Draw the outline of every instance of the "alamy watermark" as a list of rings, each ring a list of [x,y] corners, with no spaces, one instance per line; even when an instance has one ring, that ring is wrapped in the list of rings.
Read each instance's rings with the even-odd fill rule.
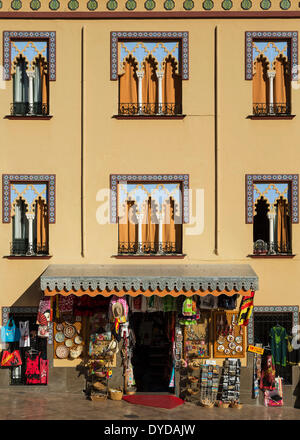
[[[189,221],[186,225],[185,232],[188,235],[201,235],[204,230],[204,189],[188,189],[189,207]],[[169,198],[158,203],[151,199],[151,224],[170,224],[172,220],[176,224],[183,224],[183,211],[182,202],[174,203],[174,215],[171,220],[169,205]],[[129,222],[135,224],[141,223],[143,224],[148,223],[149,210],[147,205],[148,199],[143,201],[137,200],[130,206],[127,205],[127,210],[125,209],[124,204],[119,201],[117,202],[118,224],[125,224]],[[111,223],[110,217],[111,203],[111,190],[107,188],[103,188],[98,191],[96,195],[96,201],[100,202],[96,212],[96,217],[98,224],[103,225]]]

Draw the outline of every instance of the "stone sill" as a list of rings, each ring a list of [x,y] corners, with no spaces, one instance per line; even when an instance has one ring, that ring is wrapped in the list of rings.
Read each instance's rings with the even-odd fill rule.
[[[24,259],[39,259],[46,260],[52,258],[52,255],[34,255],[30,256],[24,255],[4,255],[3,258],[12,260],[17,259],[17,260]]]
[[[176,116],[168,115],[157,116],[155,115],[151,116],[143,115],[135,115],[137,116],[131,115],[126,116],[122,115],[113,115],[112,118],[119,120],[154,120],[152,119],[161,120],[181,120],[185,118],[187,116],[185,115],[174,115]]]
[[[285,254],[267,255],[262,255],[250,254],[246,256],[252,258],[284,258],[288,258],[290,259],[295,257],[297,255],[295,254]]]
[[[186,256],[186,254],[179,254],[177,255],[112,255],[112,258],[121,259],[184,259]]]
[[[290,120],[294,118],[295,118],[296,115],[289,115],[283,116],[278,115],[272,116],[260,116],[250,115],[246,117],[248,118],[246,119],[257,120]]]
[[[52,119],[53,116],[52,115],[44,116],[19,116],[11,115],[7,115],[3,118],[5,119],[14,120],[48,120]]]

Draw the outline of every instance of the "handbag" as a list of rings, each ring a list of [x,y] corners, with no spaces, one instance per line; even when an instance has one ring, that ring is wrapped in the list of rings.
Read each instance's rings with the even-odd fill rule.
[[[13,352],[7,351],[9,350],[4,350],[2,355],[1,362],[1,366],[4,367],[16,367],[22,365],[22,362],[19,350],[14,350]]]
[[[20,332],[18,328],[17,328],[13,319],[11,318],[10,318],[7,324],[1,328],[1,341],[4,342],[14,342],[19,340],[20,338]],[[11,326],[10,324],[11,322]]]

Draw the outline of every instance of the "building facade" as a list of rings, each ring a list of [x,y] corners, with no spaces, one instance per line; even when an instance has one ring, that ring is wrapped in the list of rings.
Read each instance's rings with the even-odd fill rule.
[[[0,231],[2,293],[0,299],[3,326],[12,314],[35,315],[43,292],[118,291],[115,279],[129,278],[129,292],[135,277],[142,283],[152,272],[171,280],[176,276],[184,284],[186,270],[195,284],[202,275],[207,283],[194,288],[193,292],[243,293],[256,290],[253,313],[247,328],[246,345],[265,341],[256,338],[278,322],[291,332],[293,326],[298,324],[299,304],[296,279],[299,268],[300,239],[298,197],[299,154],[297,138],[300,97],[298,78],[298,29],[300,17],[298,2],[273,0],[157,1],[32,1],[2,0],[0,4],[2,70],[0,110],[2,195],[2,220]],[[49,336],[47,351],[50,362],[49,390],[82,390],[82,382],[74,380],[79,359],[59,359],[54,355],[53,335]],[[245,349],[241,358],[244,381],[243,399],[251,401],[252,359]],[[293,392],[298,380],[298,367],[294,365],[285,385],[289,404],[294,405]],[[99,282],[93,265],[102,265],[101,276],[111,273],[112,286],[92,287],[91,280]],[[1,370],[1,386],[6,387],[11,381],[8,370]],[[214,267],[207,277],[193,270],[205,266]],[[72,279],[72,265],[75,278],[83,278],[75,289]],[[174,286],[169,291],[182,292],[182,288]],[[212,346],[209,358],[216,359]]]

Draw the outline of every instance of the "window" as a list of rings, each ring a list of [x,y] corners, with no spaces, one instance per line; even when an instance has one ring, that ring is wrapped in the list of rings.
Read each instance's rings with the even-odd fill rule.
[[[4,79],[8,80],[12,79],[12,101],[10,112],[12,116],[45,116],[49,115],[49,81],[55,80],[55,74],[56,70],[55,61],[55,32],[4,32]]]
[[[12,223],[12,237],[10,249],[10,254],[14,256],[24,256],[49,255],[49,223],[55,223],[55,176],[21,175],[11,176],[3,175],[3,198],[4,202],[3,209],[3,223]]]
[[[253,223],[253,255],[292,255],[292,223],[298,223],[298,204],[297,200],[298,186],[298,175],[248,175],[246,178],[248,188],[247,193],[248,202],[247,219],[247,223]]]
[[[182,80],[188,78],[188,33],[170,32],[151,32],[125,33],[112,33],[112,70],[111,79],[118,79],[119,85],[119,100],[118,111],[119,115],[132,116],[174,116],[182,114]]]
[[[182,254],[182,225],[184,220],[183,211],[183,193],[188,192],[188,176],[182,175],[172,177],[165,181],[159,179],[160,176],[147,176],[149,179],[135,181],[125,180],[126,176],[116,176],[112,175],[112,188],[116,195],[113,199],[118,201],[116,220],[118,224],[118,255],[175,255]]]
[[[291,115],[291,81],[297,78],[297,58],[298,32],[246,32],[246,79],[252,79],[253,113],[254,116],[287,116]]]

